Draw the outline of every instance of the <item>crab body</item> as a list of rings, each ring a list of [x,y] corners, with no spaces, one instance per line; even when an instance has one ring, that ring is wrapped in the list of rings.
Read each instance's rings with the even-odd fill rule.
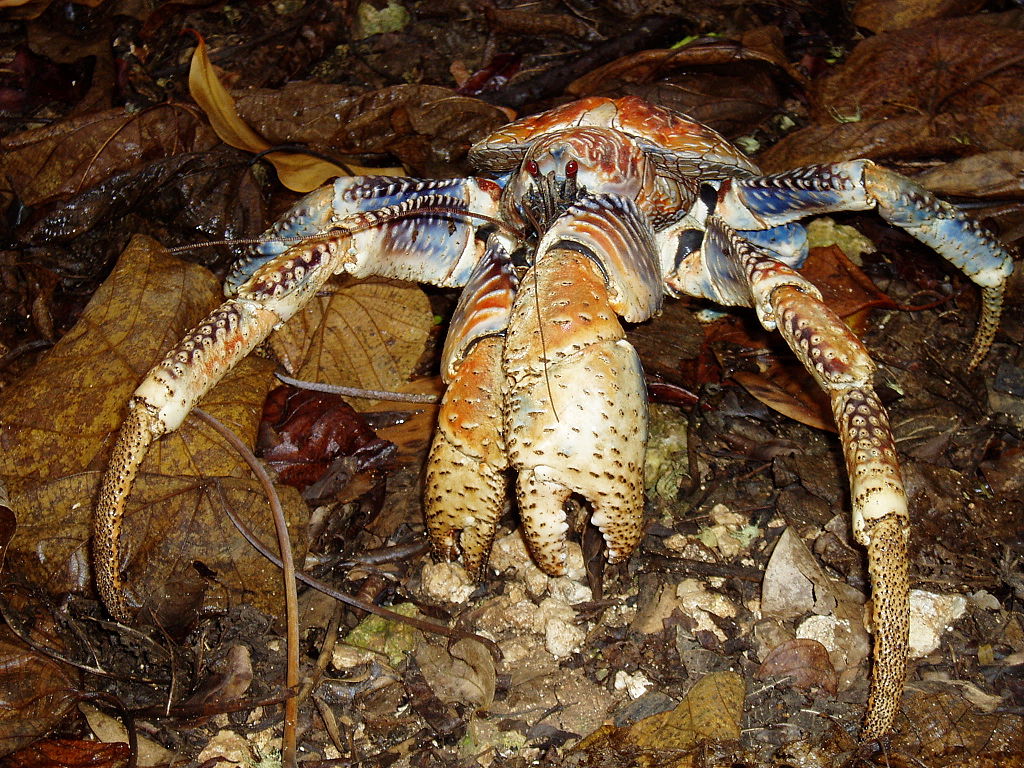
[[[526,539],[539,566],[552,575],[564,571],[566,522],[562,504],[573,493],[588,500],[612,561],[626,559],[639,543],[643,528],[643,460],[647,436],[646,392],[639,357],[626,340],[619,319],[640,323],[658,313],[666,296],[695,295],[723,305],[752,307],[765,328],[778,331],[830,398],[850,475],[854,537],[867,548],[874,598],[875,644],[872,693],[862,736],[874,739],[890,729],[905,675],[908,623],[907,504],[887,417],[872,387],[873,364],[862,344],[821,300],[817,289],[795,271],[806,254],[805,232],[797,220],[820,212],[875,209],[964,271],[983,290],[983,313],[973,348],[972,367],[984,357],[995,332],[1012,259],[1006,248],[964,215],[908,180],[862,159],[765,176],[717,132],[675,113],[631,98],[589,98],[509,125],[470,150],[481,176],[447,180],[370,177],[342,178],[308,195],[271,229],[227,278],[228,299],[155,367],[133,396],[101,490],[96,514],[94,552],[99,591],[110,611],[122,620],[131,614],[120,577],[119,525],[135,473],[150,442],[178,425],[221,376],[302,306],[335,274],[379,275],[463,289],[443,351],[442,374],[448,384],[426,473],[425,516],[435,552],[445,558],[461,557],[471,573],[484,569],[510,482],[514,487]]]

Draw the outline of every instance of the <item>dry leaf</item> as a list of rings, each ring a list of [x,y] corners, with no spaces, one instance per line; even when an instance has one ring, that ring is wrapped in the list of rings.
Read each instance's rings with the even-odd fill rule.
[[[55,592],[88,591],[92,580],[87,548],[95,492],[115,429],[119,426],[128,398],[147,370],[192,326],[219,302],[216,280],[206,269],[173,259],[154,242],[140,237],[132,241],[107,281],[97,291],[78,324],[24,376],[18,386],[6,389],[0,405],[0,475],[12,490],[20,521],[9,555],[32,581]],[[236,455],[208,426],[189,418],[181,429],[152,445],[125,512],[123,567],[134,604],[146,603],[164,615],[165,622],[185,621],[201,606],[212,579],[234,599],[241,598],[268,612],[280,608],[278,572],[239,537],[222,512],[225,502],[267,543],[275,540],[263,492]],[[252,446],[266,393],[273,384],[271,362],[248,357],[200,403]],[[301,555],[306,508],[293,490],[281,493]]]
[[[680,768],[694,764],[692,749],[707,741],[719,742],[739,740],[745,693],[743,678],[733,672],[716,672],[701,678],[675,708],[649,717],[625,727],[605,726],[584,738],[571,752],[601,756],[601,764],[643,765],[652,768]]]
[[[791,639],[773,648],[756,673],[758,679],[776,676],[788,677],[789,685],[795,688],[806,689],[820,687],[832,694],[837,693],[838,677],[829,657],[827,649],[820,643],[811,639]]]
[[[763,615],[770,615],[782,618],[795,618],[809,612],[822,615],[834,612],[840,618],[860,622],[863,612],[861,606],[864,600],[863,596],[850,586],[832,579],[824,570],[804,543],[792,528],[787,528],[777,542],[765,570],[762,586],[761,610]]]
[[[316,298],[271,337],[271,348],[291,375],[301,379],[366,389],[394,391],[408,382],[422,355],[433,324],[433,315],[427,297],[418,286],[399,281],[377,278],[361,281],[350,280],[333,289],[330,295]],[[376,402],[354,399],[351,404],[360,411],[376,407]]]
[[[0,756],[4,756],[39,739],[55,727],[81,697],[77,687],[67,675],[64,666],[8,637],[6,633],[0,640]]]
[[[242,150],[257,153],[270,149],[271,145],[239,117],[234,100],[220,82],[207,54],[206,42],[200,37],[192,58],[189,76],[189,86],[191,95],[207,115],[214,130],[225,143]],[[274,166],[282,183],[293,191],[310,192],[323,184],[329,179],[346,174],[346,170],[332,163],[303,154],[293,154],[282,152],[272,152],[265,156]],[[370,174],[379,174],[385,169],[373,169],[351,165],[347,168],[355,175]]]
[[[774,359],[775,364],[763,374],[746,371],[736,371],[730,376],[760,402],[787,417],[806,425],[827,431],[836,432],[836,427],[830,413],[827,395],[824,394],[810,375],[794,377],[788,367],[780,364]]]

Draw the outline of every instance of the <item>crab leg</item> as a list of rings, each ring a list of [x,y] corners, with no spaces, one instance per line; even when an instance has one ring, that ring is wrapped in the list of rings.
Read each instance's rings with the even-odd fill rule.
[[[132,397],[99,492],[94,519],[93,559],[100,596],[112,615],[125,622],[131,617],[121,576],[120,535],[126,500],[150,444],[162,435],[177,429],[194,406],[228,371],[317,294],[331,276],[345,271],[360,277],[374,274],[451,286],[464,284],[479,256],[474,224],[463,213],[470,211],[495,214],[499,189],[492,182],[469,179],[438,181],[368,177],[341,179],[308,195],[264,235],[263,241],[228,279],[228,290],[236,294],[199,323],[145,378]]]
[[[968,370],[974,369],[987,354],[998,326],[1006,282],[1013,269],[1013,260],[1008,250],[975,221],[953,206],[940,200],[913,181],[865,159],[824,165],[812,166],[770,176],[722,182],[715,212],[736,230],[763,230],[802,218],[827,212],[876,209],[885,220],[902,228],[957,267],[982,289],[982,313],[972,345]]]
[[[909,514],[893,439],[886,414],[872,387],[875,366],[864,346],[841,319],[822,302],[819,291],[795,271],[716,216],[710,216],[702,246],[668,282],[671,288],[709,297],[725,304],[753,306],[766,330],[778,330],[804,366],[830,398],[851,482],[852,524],[855,539],[868,550],[869,572],[872,584],[874,644],[871,691],[863,732],[865,739],[877,738],[889,730],[898,707],[905,678],[909,628],[909,596],[908,563]]]

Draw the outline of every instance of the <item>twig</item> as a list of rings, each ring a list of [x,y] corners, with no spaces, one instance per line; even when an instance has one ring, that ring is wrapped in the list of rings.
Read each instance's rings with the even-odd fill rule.
[[[327,384],[296,379],[278,372],[274,375],[284,383],[302,389],[339,395],[349,397],[390,401],[437,404],[441,400],[437,395],[427,394],[403,393],[388,391],[374,390]]]
[[[291,545],[283,510],[280,499],[266,470],[242,441],[213,416],[201,409],[195,408],[192,412],[208,424],[232,445],[258,478],[269,500],[277,534],[283,573],[286,606],[287,644],[286,687],[295,694],[298,690],[299,676],[299,639],[296,579]],[[282,748],[282,763],[290,768],[297,766],[296,733],[298,714],[298,697],[293,695],[284,700],[285,715]]]

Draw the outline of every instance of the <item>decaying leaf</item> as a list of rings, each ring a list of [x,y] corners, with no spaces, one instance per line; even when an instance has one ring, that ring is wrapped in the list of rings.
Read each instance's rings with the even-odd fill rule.
[[[272,336],[270,342],[275,354],[290,373],[297,378],[331,384],[369,389],[393,391],[407,383],[422,354],[433,324],[433,317],[427,297],[418,286],[399,281],[376,278],[362,281],[346,280],[338,287],[332,287],[330,295],[317,297],[300,313]],[[355,400],[351,403],[358,409],[365,410],[375,406],[375,401]]]
[[[243,119],[271,143],[299,143],[324,151],[364,154],[386,154],[396,157],[415,176],[446,176],[469,170],[464,161],[469,147],[515,117],[513,112],[471,97],[460,95],[449,88],[431,85],[397,85],[366,93],[354,93],[351,87],[315,82],[295,82],[277,90],[259,89],[237,93],[237,109]],[[376,169],[374,173],[387,173],[388,169]]]
[[[769,173],[810,164],[865,157],[883,160],[966,154],[981,151],[1024,149],[1024,76],[1024,61],[1020,56],[1024,32],[1000,21],[1000,14],[981,15],[929,22],[867,38],[858,44],[847,60],[813,89],[814,123],[789,135],[758,158],[759,165]]]
[[[27,647],[6,632],[0,639],[0,758],[22,748],[43,736],[56,726],[82,696],[66,671],[66,667]]]
[[[836,693],[838,682],[836,671],[831,662],[826,648],[820,643],[811,639],[798,638],[786,641],[772,649],[758,670],[756,676],[760,679],[775,676],[785,676],[792,687],[806,689],[820,687],[832,694]]]
[[[134,169],[159,158],[186,152],[203,152],[216,144],[216,137],[193,108],[169,104],[132,114],[122,109],[107,110],[67,119],[0,139],[0,170],[25,205],[36,206],[71,196],[100,183],[115,173]]]
[[[643,762],[633,763],[654,766],[689,766],[694,764],[686,752],[704,741],[731,741],[739,739],[745,689],[743,679],[734,672],[716,672],[701,678],[674,709],[651,716],[625,727],[605,726],[585,738],[573,749],[573,753],[632,756],[635,761],[638,752],[645,755]]]
[[[416,647],[415,655],[423,676],[441,701],[462,703],[478,710],[488,710],[494,699],[497,678],[494,660],[487,648],[477,641],[465,638],[456,642],[448,649],[440,645],[424,643]]]
[[[853,21],[858,27],[862,27],[876,33],[893,30],[913,27],[932,19],[966,15],[978,11],[984,4],[984,0],[858,0],[853,10]]]
[[[216,279],[204,269],[175,260],[147,238],[136,238],[125,252],[111,276],[95,294],[78,324],[25,375],[17,387],[6,388],[0,407],[0,476],[8,483],[21,514],[9,555],[32,581],[56,592],[89,590],[92,581],[87,549],[94,497],[113,437],[131,393],[148,369],[219,300]],[[222,512],[225,502],[267,543],[275,540],[262,491],[233,451],[207,426],[191,418],[181,429],[152,445],[125,513],[123,565],[135,605],[145,604],[164,614],[165,621],[183,620],[200,606],[211,583],[270,612],[279,609],[277,571],[239,537]],[[252,445],[261,413],[263,400],[272,383],[270,362],[249,357],[200,403]],[[305,507],[293,491],[282,493],[301,553]]]
[[[239,117],[232,97],[220,82],[207,54],[205,41],[200,37],[192,59],[189,76],[189,85],[192,96],[206,113],[217,135],[226,143],[236,148],[256,153],[270,149],[271,145]],[[311,192],[332,177],[347,175],[345,169],[321,159],[302,154],[292,154],[284,152],[271,152],[265,156],[274,166],[282,183],[290,189],[300,192]],[[348,169],[353,175],[380,174],[401,169],[369,169],[349,164]]]
[[[850,586],[831,578],[792,528],[787,528],[777,542],[765,570],[762,586],[761,610],[763,614],[786,618],[795,618],[809,612],[821,615],[834,612],[842,618],[861,620],[863,596]]]

